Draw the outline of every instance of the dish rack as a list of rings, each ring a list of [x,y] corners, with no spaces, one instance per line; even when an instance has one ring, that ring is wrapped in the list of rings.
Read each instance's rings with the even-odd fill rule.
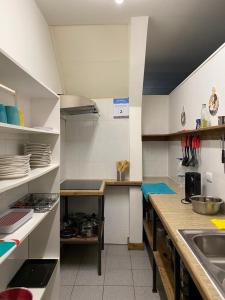
[[[54,204],[59,198],[59,194],[57,193],[32,193],[26,195],[12,204],[10,207],[11,208],[18,208],[16,209],[23,208],[27,208],[32,209],[37,213],[41,213],[46,212],[51,210]]]

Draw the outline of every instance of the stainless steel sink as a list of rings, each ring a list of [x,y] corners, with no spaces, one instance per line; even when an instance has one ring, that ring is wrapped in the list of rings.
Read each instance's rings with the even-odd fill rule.
[[[191,249],[201,264],[218,289],[221,295],[225,300],[225,231],[211,230],[179,230],[179,232]]]

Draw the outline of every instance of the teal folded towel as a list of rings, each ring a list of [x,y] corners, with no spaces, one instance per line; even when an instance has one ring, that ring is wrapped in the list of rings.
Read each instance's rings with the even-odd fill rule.
[[[0,241],[0,257],[7,253],[10,249],[16,245],[16,242],[6,241]]]
[[[141,189],[143,193],[146,200],[148,199],[148,195],[151,194],[176,194],[176,192],[170,188],[167,184],[161,182],[159,183],[143,183],[141,187]]]

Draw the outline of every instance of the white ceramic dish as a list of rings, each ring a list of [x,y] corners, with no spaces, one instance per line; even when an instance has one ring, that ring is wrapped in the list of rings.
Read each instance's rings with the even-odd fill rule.
[[[26,171],[24,170],[29,170],[29,165],[25,166],[11,167],[13,166],[1,167],[0,165],[0,172],[5,171],[10,171],[8,170],[14,171],[21,170]]]
[[[41,166],[46,166],[50,165],[50,162],[35,162],[31,164],[31,167],[40,165]]]
[[[1,176],[3,174],[13,174],[20,173],[20,174],[24,173],[28,173],[30,169],[26,169],[28,170],[10,170],[0,171]]]
[[[14,172],[16,171],[10,172],[0,172],[0,176],[17,175],[19,174],[20,175],[24,174],[25,175],[30,173],[30,169],[29,171],[18,171]]]
[[[16,155],[2,154],[1,156],[0,154],[0,159],[7,159],[5,158],[14,159],[24,159],[28,158],[29,154],[27,155]]]
[[[29,173],[25,174],[19,174],[21,175],[18,174],[14,175],[16,174],[10,175],[5,175],[1,176],[0,174],[0,180],[15,179],[24,177],[29,175]]]
[[[24,145],[27,146],[45,146],[43,147],[49,146],[50,148],[50,144],[34,143],[28,143]]]
[[[31,165],[31,168],[38,168],[41,167],[39,168],[43,167],[47,167],[51,165],[49,164],[35,164]]]

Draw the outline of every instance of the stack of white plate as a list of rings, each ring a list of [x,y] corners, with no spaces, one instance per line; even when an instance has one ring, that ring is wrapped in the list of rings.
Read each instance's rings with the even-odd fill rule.
[[[50,145],[46,144],[34,143],[28,143],[24,145],[24,153],[27,154],[31,154],[30,163],[31,168],[44,167],[49,166],[51,162],[51,149]]]
[[[18,178],[23,177],[29,175],[30,169],[30,156],[29,154],[27,155],[0,155],[0,179],[5,179]]]

